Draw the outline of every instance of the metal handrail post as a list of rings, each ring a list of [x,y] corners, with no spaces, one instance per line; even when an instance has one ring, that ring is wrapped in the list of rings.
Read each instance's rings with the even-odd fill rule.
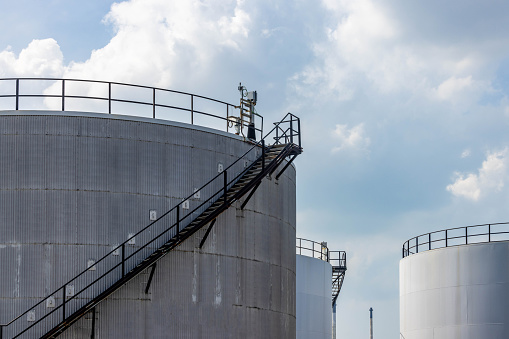
[[[155,120],[156,114],[156,88],[153,88],[153,98],[152,102],[153,110],[153,117]]]
[[[62,305],[62,310],[63,320],[61,321],[65,321],[66,315],[65,309],[66,297],[66,285],[64,285],[62,289],[62,298],[63,296]]]
[[[62,82],[62,111],[65,111],[65,79],[63,79]]]
[[[223,192],[224,198],[224,205],[227,205],[227,171],[225,170],[222,172],[224,173],[223,177],[224,185],[224,194]]]
[[[265,169],[265,141],[266,140],[262,139],[262,173]]]
[[[108,114],[111,114],[111,92],[112,94],[111,85],[112,85],[111,82],[108,82]]]
[[[465,227],[465,244],[468,244],[468,227]]]
[[[180,239],[179,237],[180,229],[180,223],[179,225],[180,219],[180,215],[179,210],[180,212],[180,205],[176,210],[176,231],[177,241],[181,240]]]
[[[19,80],[21,79],[16,79],[16,111],[19,110]]]
[[[429,250],[431,250],[431,233],[427,234],[429,235],[428,244],[429,242]]]
[[[418,253],[418,245],[419,245],[418,241],[418,237],[416,237],[416,253]]]
[[[300,124],[300,120],[301,119],[297,118],[298,135],[299,149],[301,146],[301,133]]]
[[[191,124],[194,124],[194,97],[191,93]],[[228,126],[228,121],[227,123],[227,128]]]
[[[122,243],[121,250],[122,254],[121,252],[122,258],[121,256],[122,262],[121,260],[122,273],[122,277],[126,276],[125,275],[125,243]]]
[[[445,232],[445,247],[448,247],[448,233],[446,229]]]
[[[488,224],[488,239],[490,243],[491,241],[491,224]]]
[[[294,117],[290,116],[290,141],[293,145],[293,118]]]

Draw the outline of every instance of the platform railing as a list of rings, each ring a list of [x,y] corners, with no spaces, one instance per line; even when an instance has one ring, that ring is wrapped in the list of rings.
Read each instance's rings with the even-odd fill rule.
[[[403,244],[402,251],[402,257],[404,258],[410,255],[429,250],[453,246],[500,241],[509,241],[509,222],[503,222],[501,223],[482,224],[446,229],[432,232],[419,235],[408,240]]]
[[[52,108],[46,110],[71,111],[83,111],[95,113],[118,114],[125,114],[126,108],[123,104],[147,107],[151,118],[157,119],[174,120],[214,128],[220,125],[227,132],[234,131],[234,120],[229,119],[238,106],[222,101],[199,95],[168,89],[132,84],[94,80],[49,78],[30,78],[0,78],[0,99],[5,100],[0,103],[0,110],[25,110],[30,109],[30,99],[45,99]],[[261,115],[255,114],[255,131],[263,137],[263,119]],[[213,123],[214,127],[196,121],[200,118],[206,120],[210,118],[219,123]],[[187,113],[183,120],[178,113]],[[68,108],[72,105],[80,109]],[[98,102],[105,104],[98,106]],[[86,93],[94,93],[87,96]],[[41,110],[39,105],[37,110]]]
[[[329,262],[329,250],[326,243],[320,243],[310,240],[302,238],[296,238],[296,254],[302,255],[319,259]]]
[[[329,262],[332,266],[337,268],[346,270],[347,269],[346,260],[346,252],[344,251],[329,251]]]

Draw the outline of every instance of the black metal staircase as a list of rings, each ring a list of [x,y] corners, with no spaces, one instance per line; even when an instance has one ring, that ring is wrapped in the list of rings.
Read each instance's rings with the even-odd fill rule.
[[[204,243],[217,217],[229,208],[232,204],[248,194],[240,208],[245,206],[264,178],[279,170],[274,178],[278,178],[301,152],[300,122],[298,118],[289,112],[262,140],[253,144],[245,154],[200,188],[203,198],[198,201],[192,199],[194,193],[95,262],[93,268],[86,269],[24,312],[8,323],[0,326],[0,339],[22,338],[55,338],[88,312],[95,311],[95,306],[147,268],[154,268],[157,261],[203,227],[209,225],[200,246]],[[51,308],[47,306],[50,299],[54,302]],[[272,145],[266,145],[266,140],[272,141]],[[284,168],[278,168],[285,162]]]
[[[334,307],[335,304],[342,287],[345,275],[347,269],[346,262],[346,251],[329,251],[329,262],[332,267],[332,306]]]

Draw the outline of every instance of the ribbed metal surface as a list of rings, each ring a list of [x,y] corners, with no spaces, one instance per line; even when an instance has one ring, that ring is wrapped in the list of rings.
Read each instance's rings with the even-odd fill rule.
[[[6,323],[87,267],[88,260],[94,261],[149,223],[149,210],[156,210],[159,216],[216,175],[219,162],[226,167],[244,153],[251,146],[235,137],[192,127],[134,119],[110,118],[106,115],[27,113],[20,115],[0,115],[0,220],[2,224],[0,242],[1,273],[0,280],[0,322]],[[204,230],[199,232],[158,263],[149,295],[144,293],[149,272],[143,273],[96,308],[96,338],[145,338],[170,337],[215,338],[260,337],[291,338],[295,337],[295,171],[291,166],[279,180],[265,180],[242,212],[238,205],[220,216],[203,249],[198,249]],[[80,320],[63,334],[62,338],[81,338],[91,333],[91,316]],[[99,264],[97,270],[89,272],[91,277],[102,272]],[[35,309],[35,318],[46,311]],[[61,303],[61,295],[55,295],[55,303]],[[199,199],[191,199],[190,205],[198,204]],[[223,184],[218,179],[217,189]],[[232,172],[241,172],[239,167]]]

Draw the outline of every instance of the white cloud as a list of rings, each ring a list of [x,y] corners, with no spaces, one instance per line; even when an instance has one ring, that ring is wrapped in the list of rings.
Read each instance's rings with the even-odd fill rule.
[[[478,170],[478,174],[470,173],[467,174],[455,173],[456,180],[451,184],[446,187],[447,191],[451,192],[453,195],[466,198],[477,202],[482,196],[495,191],[499,191],[503,188],[508,176],[507,169],[509,161],[508,157],[509,151],[507,148],[501,151],[490,153],[487,156],[486,160],[482,163],[482,167]]]
[[[462,108],[476,103],[486,91],[492,90],[490,84],[496,70],[494,65],[505,57],[509,51],[507,38],[484,31],[475,35],[460,39],[453,35],[445,35],[437,28],[436,36],[429,36],[429,21],[434,22],[433,12],[423,12],[424,19],[416,21],[408,20],[399,7],[391,3],[368,0],[351,1],[343,0],[322,0],[332,19],[329,22],[327,39],[315,43],[314,48],[315,60],[295,76],[291,81],[299,94],[314,93],[333,93],[339,100],[350,100],[356,92],[373,91],[384,93],[404,93],[427,100],[445,101],[462,104]],[[444,21],[440,24],[448,27],[448,23]]]
[[[206,75],[218,54],[225,49],[231,52],[238,52],[244,47],[250,32],[251,20],[249,14],[243,8],[243,0],[233,1],[225,0],[217,2],[199,1],[132,0],[114,4],[104,21],[112,24],[116,33],[109,43],[103,48],[93,51],[90,58],[82,63],[72,63],[66,71],[66,77],[104,79],[113,79],[120,82],[141,83],[164,87],[201,75]]]
[[[55,40],[51,39],[34,40],[24,49],[17,56],[8,48],[0,53],[0,76],[5,77],[60,77],[64,71],[63,62],[63,56],[59,46]]]
[[[465,149],[461,154],[461,158],[466,158],[470,156],[471,154],[471,153],[470,149]]]
[[[370,144],[370,138],[365,135],[364,126],[365,124],[361,123],[349,129],[346,124],[337,124],[332,134],[333,138],[336,142],[337,146],[332,147],[332,152],[335,153],[344,150],[354,150],[367,151],[368,147]]]

